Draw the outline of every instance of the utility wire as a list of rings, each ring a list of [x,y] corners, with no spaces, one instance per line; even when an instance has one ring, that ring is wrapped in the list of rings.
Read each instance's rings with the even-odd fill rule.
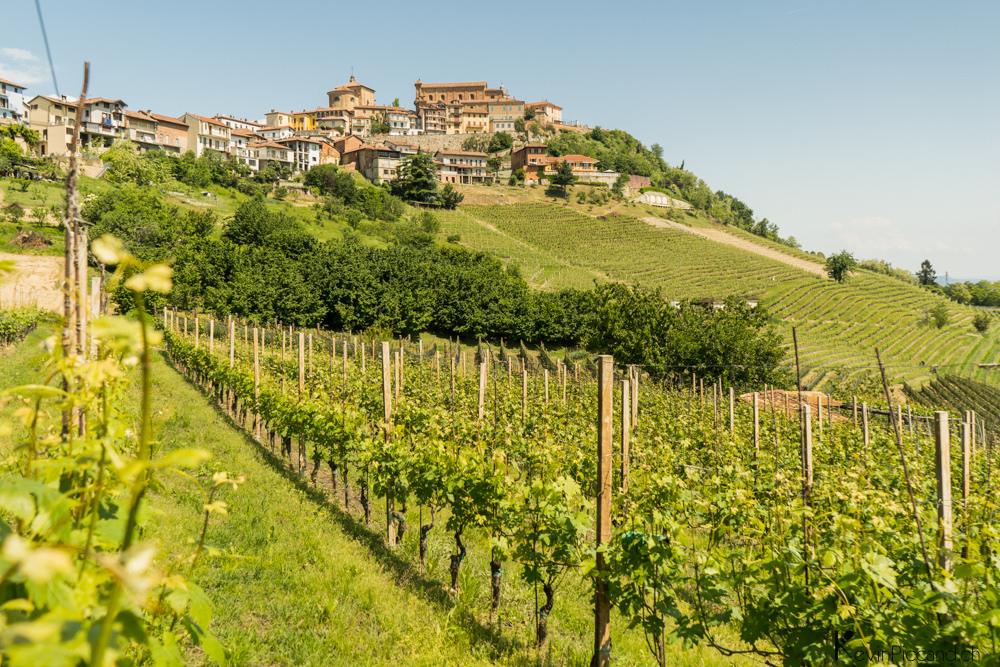
[[[52,78],[57,98],[61,98],[58,85],[50,49],[49,42],[40,4],[40,0],[35,0],[35,4],[42,33]]]

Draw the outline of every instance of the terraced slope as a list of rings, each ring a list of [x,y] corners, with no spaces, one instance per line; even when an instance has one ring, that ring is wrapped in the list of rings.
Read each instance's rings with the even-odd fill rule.
[[[655,226],[631,217],[596,219],[550,203],[523,204],[464,207],[442,224],[449,233],[460,224],[478,224],[477,234],[463,235],[463,243],[524,265],[525,273],[563,271],[561,275],[575,277],[557,286],[580,286],[579,271],[590,271],[614,279],[661,287],[670,298],[720,298],[733,294],[759,300],[768,307],[791,342],[791,327],[796,325],[806,384],[813,388],[825,386],[836,376],[855,377],[874,368],[874,348],[879,346],[896,379],[919,385],[931,378],[934,368],[986,380],[988,371],[975,364],[1000,362],[1000,333],[976,334],[970,324],[975,311],[896,280],[860,271],[847,284],[838,284],[790,264],[670,227]],[[951,322],[941,330],[927,322],[926,312],[942,301],[949,309]],[[798,262],[809,255],[789,251]],[[739,235],[742,242],[750,235]]]

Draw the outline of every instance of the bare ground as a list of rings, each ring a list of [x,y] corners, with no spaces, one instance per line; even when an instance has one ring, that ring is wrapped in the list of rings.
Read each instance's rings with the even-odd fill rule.
[[[11,260],[15,263],[15,272],[7,277],[0,286],[5,304],[13,298],[15,285],[19,290],[23,289],[29,296],[33,296],[32,291],[37,289],[39,308],[61,313],[63,306],[63,297],[60,287],[63,270],[63,258],[48,256],[38,256],[0,253],[0,261]]]
[[[645,217],[641,219],[654,227],[677,230],[688,233],[745,250],[794,267],[823,278],[828,277],[824,268],[819,264],[791,256],[773,249],[752,242],[717,229],[693,228],[672,221],[651,217]]]

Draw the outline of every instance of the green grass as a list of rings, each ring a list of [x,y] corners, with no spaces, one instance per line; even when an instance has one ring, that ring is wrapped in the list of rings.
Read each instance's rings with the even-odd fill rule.
[[[25,219],[20,226],[0,221],[0,252],[19,254],[54,256],[63,256],[65,252],[65,233],[54,225],[36,226]],[[51,241],[53,245],[41,250],[27,249],[14,246],[9,242],[19,233],[19,227],[31,231],[35,231]]]

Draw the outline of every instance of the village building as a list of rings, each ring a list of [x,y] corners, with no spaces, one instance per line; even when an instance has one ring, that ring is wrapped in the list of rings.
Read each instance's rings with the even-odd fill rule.
[[[525,105],[523,101],[510,98],[503,98],[496,100],[489,101],[489,131],[494,133],[499,132],[506,132],[512,134],[515,132],[514,124],[517,119],[523,117],[524,109]]]
[[[433,157],[438,169],[439,180],[443,183],[481,183],[486,181],[489,176],[487,163],[488,155],[480,152],[445,150],[438,150]]]
[[[170,135],[160,130],[159,121],[148,111],[134,111],[125,110],[126,136],[135,146],[137,152],[142,153],[154,150],[161,150],[165,152],[176,154],[180,152],[180,146],[174,144]]]
[[[220,121],[190,113],[186,113],[179,119],[188,125],[187,140],[188,149],[193,151],[196,157],[200,157],[207,151],[214,151],[229,157],[230,149],[231,129]]]
[[[293,136],[296,132],[288,125],[279,125],[275,126],[268,126],[260,128],[257,132],[257,134],[267,140],[271,140],[272,141],[287,138]]]
[[[337,87],[327,93],[329,108],[334,109],[352,110],[358,106],[371,106],[375,104],[374,89],[357,82],[353,74],[352,74],[348,83]]]
[[[188,149],[188,145],[187,141],[189,128],[187,124],[180,119],[155,113],[147,109],[146,114],[157,122],[157,130],[161,138],[161,145],[165,147],[168,146],[174,151],[180,154],[184,154]]]
[[[40,134],[40,141],[37,148],[41,155],[68,155],[69,151],[78,103],[66,97],[59,98],[37,95],[29,101],[29,124]],[[83,104],[80,138],[81,146],[96,145],[105,147],[110,146],[115,140],[126,137],[124,110],[126,105],[123,101],[104,98],[88,98]]]
[[[218,115],[211,117],[217,121],[221,122],[231,129],[240,129],[255,132],[264,126],[256,121],[252,121],[245,119],[238,119],[230,116]]]
[[[525,105],[525,109],[529,108],[534,110],[536,114],[536,120],[542,123],[549,123],[562,124],[562,107],[547,101],[540,101]]]
[[[302,171],[307,171],[313,167],[320,164],[321,147],[319,141],[302,136],[295,136],[278,140],[277,142],[291,149],[293,154],[293,170]]]
[[[265,171],[272,162],[292,170],[294,167],[294,153],[292,149],[282,144],[271,141],[259,141],[248,144],[249,153],[248,166],[257,171]]]
[[[25,94],[26,87],[0,77],[0,123],[25,123],[28,119],[29,104]]]
[[[395,180],[397,176],[399,163],[402,157],[400,152],[385,146],[367,145],[344,153],[342,157],[342,164],[352,167],[376,185]]]

